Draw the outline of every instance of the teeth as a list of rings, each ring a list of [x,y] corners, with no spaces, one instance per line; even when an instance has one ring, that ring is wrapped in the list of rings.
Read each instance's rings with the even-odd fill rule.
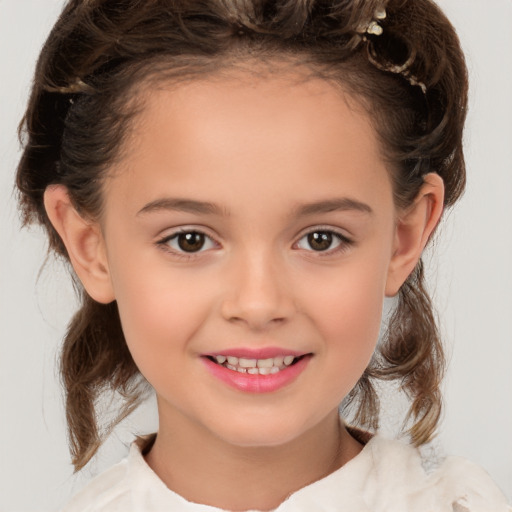
[[[257,360],[255,359],[248,359],[240,358],[238,363],[240,367],[245,368],[256,368],[257,362]]]
[[[228,356],[218,355],[213,357],[217,363],[224,366],[229,369],[241,373],[247,373],[253,375],[266,375],[275,374],[293,363],[296,357],[291,355],[283,356],[278,356],[274,358],[260,359],[239,358],[234,356]]]
[[[285,356],[283,361],[286,366],[287,366],[291,365],[293,361],[295,358],[296,357],[292,356],[288,355],[290,356]]]
[[[237,357],[229,356],[228,355],[227,360],[228,364],[233,366],[237,366],[239,361]]]
[[[279,367],[283,366],[284,360],[284,356],[277,356],[279,357],[275,357],[273,361],[273,365],[271,365],[275,367]]]

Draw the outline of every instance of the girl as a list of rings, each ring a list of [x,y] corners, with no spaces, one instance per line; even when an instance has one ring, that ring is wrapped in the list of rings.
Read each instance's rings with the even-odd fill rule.
[[[67,510],[509,510],[502,495],[483,471],[463,460],[450,459],[427,475],[415,448],[430,441],[439,419],[443,353],[423,277],[421,255],[446,207],[453,205],[465,187],[461,139],[466,107],[466,68],[453,28],[430,0],[345,2],[149,1],[69,1],[42,51],[25,120],[26,142],[17,181],[26,222],[37,221],[46,228],[53,251],[69,260],[83,288],[81,307],[71,322],[61,355],[72,456],[76,469],[83,467],[102,443],[104,427],[96,416],[99,400],[107,389],[116,391],[126,400],[114,424],[132,411],[150,384],[156,393],[159,413],[158,434],[135,442],[127,459],[96,479],[71,502]],[[411,400],[408,425],[411,447],[370,434],[378,428],[376,380],[396,380]],[[397,297],[384,340],[377,345],[384,297]],[[362,431],[351,427],[338,415],[340,402],[343,410]]]

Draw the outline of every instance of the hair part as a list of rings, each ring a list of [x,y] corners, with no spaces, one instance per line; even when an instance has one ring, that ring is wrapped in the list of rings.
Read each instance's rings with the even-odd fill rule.
[[[43,202],[44,189],[53,184],[66,185],[76,210],[85,217],[100,218],[102,210],[102,191],[110,169],[123,157],[133,121],[144,106],[144,91],[165,84],[208,78],[237,69],[255,73],[281,73],[291,66],[340,85],[364,107],[380,139],[383,155],[389,164],[397,207],[404,208],[414,200],[427,173],[438,172],[445,184],[445,206],[452,206],[464,190],[465,176],[462,136],[467,104],[467,73],[461,48],[454,29],[439,8],[430,0],[202,0],[194,3],[186,0],[69,0],[51,32],[39,57],[29,104],[19,132],[25,144],[16,177],[24,223],[39,222],[48,233],[49,249],[68,260],[66,249],[47,217]],[[61,374],[66,393],[66,407],[72,459],[77,470],[86,465],[111,428],[137,406],[144,394],[143,380],[127,348],[116,304],[97,304],[82,290],[80,308],[70,323],[61,353]],[[399,292],[398,304],[372,362],[344,404],[355,408],[356,423],[365,428],[378,429],[379,405],[373,383],[376,379],[397,380],[410,399],[411,439],[420,446],[433,436],[441,413],[440,383],[444,370],[443,351],[429,295],[425,286],[421,261]],[[124,407],[109,428],[100,428],[101,420],[96,414],[96,403],[106,390],[118,391],[125,398]],[[383,3],[388,11],[381,36],[360,33]],[[407,65],[407,75],[393,70]],[[251,69],[247,61],[261,64]],[[425,85],[425,91],[410,79]]]

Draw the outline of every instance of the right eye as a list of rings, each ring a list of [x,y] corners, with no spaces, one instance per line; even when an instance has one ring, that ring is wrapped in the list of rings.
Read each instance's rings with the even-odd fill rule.
[[[159,245],[163,245],[169,247],[172,251],[180,253],[198,253],[215,247],[216,245],[214,241],[204,233],[197,231],[191,230],[189,231],[181,231],[172,235],[167,236],[158,242]]]
[[[330,255],[346,250],[352,243],[347,237],[331,229],[317,228],[302,236],[296,244],[296,248],[316,253]]]
[[[300,249],[312,250],[318,252],[323,252],[335,249],[341,245],[340,236],[332,231],[324,231],[318,230],[309,233],[302,238],[297,245]]]

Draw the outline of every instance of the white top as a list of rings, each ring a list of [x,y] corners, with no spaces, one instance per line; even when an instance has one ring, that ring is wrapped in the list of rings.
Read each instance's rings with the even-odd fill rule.
[[[429,474],[424,471],[418,450],[401,442],[374,436],[357,456],[332,474],[295,492],[278,507],[275,512],[333,512],[337,511],[364,512],[512,512],[503,495],[484,470],[464,458],[449,457],[435,470]],[[146,463],[141,453],[142,441],[132,443],[129,456],[94,479],[64,508],[62,512],[222,512],[218,508],[189,502],[168,488]]]

